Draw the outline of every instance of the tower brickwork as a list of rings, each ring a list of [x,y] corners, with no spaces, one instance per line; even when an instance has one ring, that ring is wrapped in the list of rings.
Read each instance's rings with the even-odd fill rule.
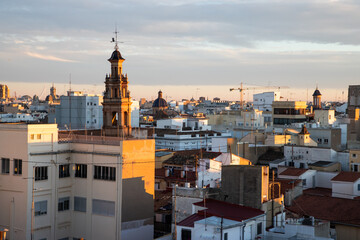
[[[103,101],[103,133],[107,136],[127,136],[131,135],[131,108],[130,110],[131,103],[130,92],[128,89],[128,78],[126,73],[125,76],[122,72],[122,64],[125,60],[121,55],[116,44],[114,51],[111,56],[108,60],[111,65],[111,73],[106,75],[105,80],[105,89]]]

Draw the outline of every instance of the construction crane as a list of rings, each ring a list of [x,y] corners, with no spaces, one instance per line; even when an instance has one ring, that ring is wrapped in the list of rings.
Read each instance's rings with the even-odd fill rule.
[[[279,89],[277,90],[283,89],[290,88],[286,86],[265,86],[257,87],[243,88],[243,83],[241,82],[240,88],[230,88],[230,91],[239,91],[240,93],[240,103],[241,109],[244,109],[244,105],[243,94],[245,90],[252,90],[269,89]]]

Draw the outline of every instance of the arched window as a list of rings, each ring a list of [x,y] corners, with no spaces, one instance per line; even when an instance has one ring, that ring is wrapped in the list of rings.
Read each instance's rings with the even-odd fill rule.
[[[129,125],[128,122],[129,121],[128,116],[128,112],[125,111],[124,114],[124,125],[127,126]]]
[[[118,98],[118,89],[116,88],[114,88],[114,97],[117,98]]]
[[[112,126],[117,126],[118,118],[118,113],[116,112],[112,112]]]

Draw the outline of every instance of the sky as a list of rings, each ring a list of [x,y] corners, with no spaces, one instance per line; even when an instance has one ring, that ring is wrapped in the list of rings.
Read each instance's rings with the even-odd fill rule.
[[[128,74],[132,96],[136,99],[142,98],[155,99],[160,88],[169,100],[204,96],[209,98],[218,97],[231,100],[239,100],[239,92],[229,92],[230,87],[238,88],[243,81],[245,87],[259,89],[245,91],[245,98],[250,99],[253,93],[272,90],[268,86],[282,86],[281,93],[286,100],[309,100],[317,84],[325,100],[346,100],[348,85],[360,84],[360,1],[322,0],[136,0],[80,0],[76,1],[64,0],[1,0],[0,5],[0,83],[9,85],[12,95],[37,94],[44,98],[49,92],[49,87],[54,83],[59,93],[63,94],[69,87],[70,78],[73,89],[93,93],[102,93],[105,75],[110,72],[110,65],[107,60],[114,49],[114,44],[110,42],[117,26],[120,52],[125,59],[123,70]]]

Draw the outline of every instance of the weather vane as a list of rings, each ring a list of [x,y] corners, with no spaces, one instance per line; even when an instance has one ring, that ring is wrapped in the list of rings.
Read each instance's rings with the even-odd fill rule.
[[[115,35],[115,38],[113,37],[111,42],[115,42],[115,50],[118,50],[118,43],[117,34],[118,36],[117,25],[115,28],[115,33],[114,31]]]

